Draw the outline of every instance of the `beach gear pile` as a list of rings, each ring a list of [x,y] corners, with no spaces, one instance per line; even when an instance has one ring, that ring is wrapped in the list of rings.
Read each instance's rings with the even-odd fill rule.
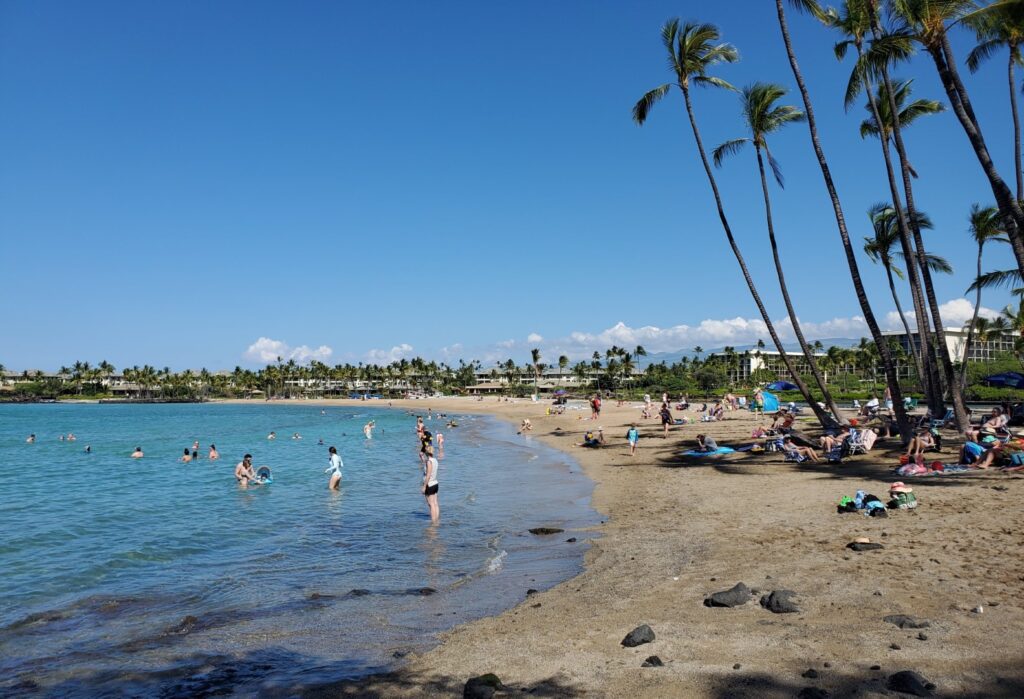
[[[889,491],[889,500],[884,504],[880,498],[863,490],[858,490],[854,497],[844,496],[840,499],[837,505],[837,512],[841,514],[855,512],[862,512],[865,516],[880,517],[887,517],[889,509],[897,510],[916,509],[918,502],[913,490],[902,482],[897,482],[892,484]]]

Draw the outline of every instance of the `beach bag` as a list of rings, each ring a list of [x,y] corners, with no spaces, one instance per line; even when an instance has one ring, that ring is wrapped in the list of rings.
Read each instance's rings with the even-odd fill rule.
[[[1016,466],[1020,466],[1024,465],[1024,452],[1017,452],[1010,456],[1011,465]]]
[[[913,509],[917,507],[917,499],[913,492],[894,492],[889,503],[889,509]]]

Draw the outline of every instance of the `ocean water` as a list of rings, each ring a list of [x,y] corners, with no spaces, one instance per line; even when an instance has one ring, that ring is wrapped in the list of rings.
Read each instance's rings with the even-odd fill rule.
[[[520,603],[528,588],[546,589],[580,571],[588,527],[597,517],[588,505],[592,486],[572,460],[490,417],[458,415],[458,427],[446,429],[438,418],[426,425],[445,434],[445,453],[440,462],[441,523],[431,524],[420,488],[422,482],[414,417],[393,409],[266,405],[0,405],[0,694],[35,696],[130,696],[289,695],[298,688],[393,668],[405,653],[430,647],[439,631]],[[273,470],[273,485],[240,489],[233,478],[234,467],[246,451]],[[336,445],[345,462],[342,492],[327,491],[327,448]],[[526,530],[539,525],[566,528],[564,535],[536,538]],[[201,460],[183,465],[176,459],[199,439]],[[378,425],[372,440],[365,439],[361,427],[372,418]],[[220,461],[205,459],[211,441],[219,447]],[[128,458],[136,445],[146,452],[142,460]],[[75,433],[75,442],[58,441],[59,434]],[[24,443],[29,433],[37,434],[37,444]]]

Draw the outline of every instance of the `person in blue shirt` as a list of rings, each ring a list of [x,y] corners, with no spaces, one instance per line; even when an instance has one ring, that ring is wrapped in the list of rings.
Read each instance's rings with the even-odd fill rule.
[[[630,446],[630,452],[631,456],[635,455],[636,448],[639,437],[639,433],[636,424],[634,423],[627,432],[626,437]]]

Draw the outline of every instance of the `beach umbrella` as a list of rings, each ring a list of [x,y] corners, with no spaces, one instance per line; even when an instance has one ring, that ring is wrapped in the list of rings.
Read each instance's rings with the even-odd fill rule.
[[[566,395],[568,392],[564,389],[559,389],[555,391],[554,390],[554,395],[559,396]]]
[[[783,381],[777,381],[770,384],[766,387],[770,390],[781,391],[788,391],[795,390],[799,387],[789,382]]]
[[[1020,388],[1024,388],[1024,375],[1015,371],[1010,371],[989,376],[983,379],[984,383],[990,386],[997,387]]]

